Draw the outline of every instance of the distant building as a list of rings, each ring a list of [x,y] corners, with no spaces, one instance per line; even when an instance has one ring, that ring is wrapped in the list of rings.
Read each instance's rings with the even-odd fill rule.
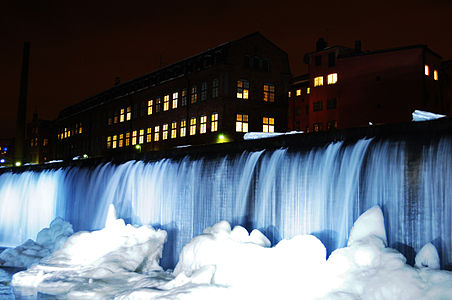
[[[33,119],[31,122],[27,124],[26,145],[26,151],[27,161],[31,163],[44,163],[53,159],[54,155],[54,142],[55,138],[54,127],[54,121],[44,120],[38,119],[38,114],[34,112]]]
[[[418,45],[375,51],[362,51],[360,41],[356,41],[354,49],[341,46],[327,47],[326,42],[321,39],[317,43],[316,51],[305,55],[305,62],[309,65],[308,86],[305,81],[295,80],[290,90],[289,105],[295,113],[294,121],[289,121],[289,129],[300,129],[308,131],[317,131],[364,126],[371,124],[379,124],[411,121],[411,114],[415,109],[444,114],[450,113],[450,106],[441,91],[441,57],[424,45]],[[300,89],[302,94],[296,94]]]
[[[14,138],[3,138],[1,139],[0,140],[0,167],[5,166],[13,166],[14,162],[14,145],[15,143]]]
[[[120,84],[61,111],[55,123],[57,133],[56,148],[56,159],[66,159],[85,154],[89,156],[102,156],[117,152],[149,151],[165,149],[177,146],[206,144],[239,139],[248,131],[287,131],[287,96],[291,77],[288,58],[286,53],[259,33],[254,33],[239,39],[229,42],[125,83]]]

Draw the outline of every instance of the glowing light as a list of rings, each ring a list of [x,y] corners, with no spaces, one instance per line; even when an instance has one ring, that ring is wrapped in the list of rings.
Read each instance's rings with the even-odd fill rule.
[[[217,138],[217,143],[223,143],[227,141],[226,136],[223,134],[219,134]]]
[[[83,154],[83,158],[86,158],[84,159],[88,158],[88,155],[87,154]]]
[[[15,166],[18,167],[19,167],[23,164],[19,161],[17,162],[15,162]]]
[[[135,147],[135,149],[140,150],[141,150],[141,145],[137,144]]]
[[[5,159],[1,159],[0,162],[1,163],[5,163]]]

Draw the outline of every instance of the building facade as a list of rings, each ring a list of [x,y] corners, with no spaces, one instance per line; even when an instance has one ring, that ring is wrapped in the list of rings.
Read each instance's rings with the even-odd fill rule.
[[[178,146],[207,144],[240,139],[247,131],[287,131],[287,96],[289,89],[291,76],[287,54],[259,33],[254,33],[237,40],[229,42],[125,83],[117,85],[88,99],[63,110],[55,122],[57,139],[55,152],[57,159],[66,159],[82,155],[95,156],[103,156],[117,152],[146,151],[160,150]]]
[[[321,38],[317,43],[316,51],[305,55],[305,62],[309,65],[308,86],[302,87],[299,82],[295,82],[290,90],[289,101],[289,107],[294,106],[293,111],[300,112],[289,125],[289,129],[299,129],[308,131],[319,131],[337,128],[347,128],[390,123],[411,121],[413,111],[417,109],[442,114],[449,114],[448,101],[441,91],[440,77],[441,57],[423,45],[417,45],[377,51],[362,51],[360,41],[355,42],[355,48],[350,48],[339,46],[327,47],[326,43]]]

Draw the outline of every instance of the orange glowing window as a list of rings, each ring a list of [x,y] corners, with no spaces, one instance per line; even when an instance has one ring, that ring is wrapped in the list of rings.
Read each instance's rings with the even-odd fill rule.
[[[429,76],[430,72],[429,71],[429,67],[430,66],[426,65],[424,67],[424,74],[427,76]]]

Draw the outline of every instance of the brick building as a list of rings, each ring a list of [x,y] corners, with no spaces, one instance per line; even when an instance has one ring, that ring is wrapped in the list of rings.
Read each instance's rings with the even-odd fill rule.
[[[92,97],[61,111],[55,123],[57,132],[56,151],[56,159],[66,159],[85,154],[92,156],[100,156],[119,151],[146,151],[159,150],[177,146],[205,144],[240,139],[246,131],[287,131],[287,96],[291,77],[287,53],[258,33],[254,33],[242,38],[224,44],[122,84],[117,85]]]
[[[371,124],[377,124],[412,121],[412,113],[415,109],[428,111],[442,114],[447,114],[450,110],[447,98],[441,91],[440,77],[441,57],[423,45],[418,45],[375,51],[362,51],[360,41],[355,42],[355,48],[350,48],[339,46],[327,47],[326,42],[320,38],[316,46],[316,51],[305,55],[305,61],[309,67],[309,74],[305,76],[310,84],[302,83],[296,80],[290,90],[289,105],[292,109],[289,114],[289,130],[300,129],[308,131],[315,131],[328,130],[334,128],[346,128],[364,126]]]

